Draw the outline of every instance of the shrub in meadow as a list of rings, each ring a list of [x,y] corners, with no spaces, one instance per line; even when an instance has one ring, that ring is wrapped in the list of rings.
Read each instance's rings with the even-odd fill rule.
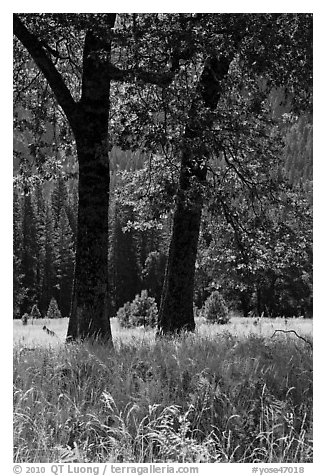
[[[38,319],[42,318],[42,316],[38,308],[37,304],[34,304],[31,311],[30,316],[33,319]]]
[[[28,320],[30,316],[26,313],[22,316],[21,320],[22,318],[22,323],[23,325],[27,325],[28,324]]]
[[[130,302],[126,302],[118,311],[117,313],[117,317],[121,326],[126,327],[131,327],[130,316],[131,318],[131,309],[130,311],[131,304]]]
[[[147,290],[143,290],[139,296],[138,293],[132,303],[128,302],[121,308],[118,311],[117,316],[121,325],[125,327],[143,326],[147,327],[155,327],[157,320],[158,311],[155,299],[149,296]]]
[[[206,301],[204,308],[204,316],[207,320],[207,321],[216,323],[220,324],[224,324],[228,323],[230,319],[228,309],[226,304],[221,294],[216,290],[209,297]]]
[[[134,300],[131,304],[131,322],[133,326],[144,326],[155,327],[157,320],[158,311],[156,303],[154,298],[149,296],[147,290],[142,290],[140,295],[137,294]]]
[[[52,298],[50,302],[46,316],[46,318],[51,319],[63,318],[62,317],[62,316],[56,300],[55,298]]]

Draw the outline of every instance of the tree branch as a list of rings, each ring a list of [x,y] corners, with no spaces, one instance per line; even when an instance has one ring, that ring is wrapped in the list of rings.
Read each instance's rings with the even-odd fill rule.
[[[290,333],[294,333],[296,336],[297,337],[302,340],[309,345],[312,350],[313,346],[313,345],[311,341],[306,339],[303,337],[297,334],[298,333],[294,330],[284,330],[279,329],[275,330],[272,336],[271,335],[272,339],[277,332]]]
[[[34,34],[30,33],[22,22],[17,14],[13,14],[13,26],[14,34],[22,43],[32,57],[38,67],[42,72],[49,84],[59,104],[64,111],[73,129],[74,128],[77,105],[73,98],[62,77],[44,50],[42,44]]]
[[[109,68],[109,74],[111,79],[117,81],[126,82],[134,79],[162,87],[168,86],[174,78],[174,72],[172,71],[159,72],[151,71],[147,71],[140,68],[125,69],[121,69],[117,67],[110,63]]]

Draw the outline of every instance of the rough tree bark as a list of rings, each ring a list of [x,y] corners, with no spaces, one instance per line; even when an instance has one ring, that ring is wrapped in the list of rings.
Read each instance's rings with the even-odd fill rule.
[[[184,147],[181,159],[181,167],[173,222],[173,226],[162,296],[158,319],[158,336],[178,333],[184,331],[193,331],[195,327],[193,308],[195,265],[203,204],[202,187],[206,180],[207,171],[205,163],[208,152],[203,144],[199,155],[191,146],[191,140],[200,140],[202,134],[200,121],[196,114],[199,106],[195,100],[190,110],[189,119],[184,136]],[[198,84],[198,94],[206,107],[215,110],[221,95],[221,83],[227,75],[231,59],[223,56],[217,57],[210,56],[206,62]],[[210,123],[206,120],[205,127],[209,127]]]
[[[87,32],[84,46],[82,95],[78,105],[79,113],[74,125],[74,131],[76,142],[79,167],[78,202],[78,221],[75,270],[72,304],[67,336],[68,339],[83,338],[91,336],[97,336],[111,341],[111,332],[108,313],[108,216],[110,176],[109,171],[108,128],[110,84],[107,62],[99,61],[98,55],[101,50],[101,44],[92,32]],[[114,18],[112,18],[110,27],[114,27]],[[107,45],[106,54],[110,54]]]
[[[79,198],[75,270],[72,303],[71,311],[67,335],[68,339],[84,338],[95,335],[105,339],[110,339],[111,335],[108,314],[108,217],[109,191],[109,169],[107,143],[107,132],[99,133],[96,141],[81,132],[76,133],[76,138],[79,166],[78,200]],[[92,120],[92,125],[98,121]],[[91,113],[86,115],[90,119]]]

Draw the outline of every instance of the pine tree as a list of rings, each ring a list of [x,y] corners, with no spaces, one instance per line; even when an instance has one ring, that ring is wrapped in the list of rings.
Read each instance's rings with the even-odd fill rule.
[[[112,270],[113,294],[114,307],[116,311],[128,301],[133,301],[136,294],[140,292],[140,272],[137,257],[137,245],[133,229],[125,229],[128,221],[133,219],[131,208],[127,206],[118,208],[115,204],[111,247],[110,266]]]
[[[38,319],[42,318],[42,316],[38,308],[37,304],[34,304],[31,311],[30,316],[33,319]]]
[[[62,316],[58,306],[57,302],[55,298],[52,298],[50,302],[46,316],[46,318],[51,319],[55,319],[62,318]]]
[[[227,306],[222,296],[216,289],[209,297],[206,301],[204,309],[204,315],[207,320],[211,322],[216,322],[221,324],[225,324],[230,321],[229,314]]]
[[[49,305],[51,298],[55,293],[55,285],[56,281],[55,268],[54,264],[55,262],[54,231],[54,222],[52,212],[52,208],[47,201],[45,206],[44,229],[44,253],[43,270],[42,291],[40,303],[40,309],[43,314],[45,314]]]
[[[42,292],[44,269],[44,265],[45,243],[44,238],[45,216],[45,206],[43,188],[43,186],[39,181],[34,188],[33,195],[34,209],[35,217],[37,253],[36,260],[36,298],[37,302],[40,302],[42,298]]]
[[[53,213],[54,221],[55,225],[57,225],[59,221],[62,208],[66,208],[68,203],[68,193],[67,188],[66,181],[61,174],[57,179],[55,185],[51,198],[52,204]]]
[[[15,186],[13,197],[13,310],[14,318],[19,318],[21,313],[20,314],[20,309],[25,293],[23,285],[22,258],[22,213],[21,202],[19,192]]]
[[[36,299],[37,291],[37,263],[38,255],[37,238],[36,221],[30,193],[29,195],[25,193],[23,200],[22,238],[22,260],[21,258],[23,278],[22,281],[23,288],[26,288],[26,293],[23,299],[21,309],[21,313],[30,312],[32,306]]]
[[[64,316],[68,316],[70,311],[71,298],[73,282],[74,264],[74,245],[73,234],[64,208],[61,209],[56,236],[56,280],[58,304],[61,311]]]
[[[78,203],[78,188],[74,182],[73,183],[73,187],[69,190],[68,188],[68,200],[66,208],[66,212],[73,235],[74,240],[74,244],[76,242],[77,228]]]

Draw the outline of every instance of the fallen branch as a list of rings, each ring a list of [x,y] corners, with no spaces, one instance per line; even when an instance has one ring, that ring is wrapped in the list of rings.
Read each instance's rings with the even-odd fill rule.
[[[42,329],[49,335],[58,337],[55,332],[51,330],[44,325]]]
[[[311,347],[312,350],[313,346],[312,342],[297,334],[298,333],[294,330],[284,330],[278,329],[276,330],[275,330],[272,336],[271,335],[272,339],[277,332],[290,333],[294,333],[298,338],[302,340],[306,343]]]

